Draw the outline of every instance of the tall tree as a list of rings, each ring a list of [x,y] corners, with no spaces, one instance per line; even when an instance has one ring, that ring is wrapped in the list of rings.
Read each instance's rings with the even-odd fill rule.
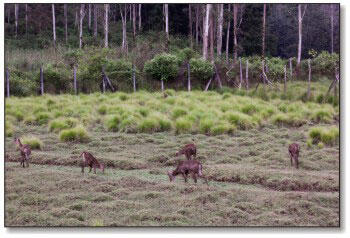
[[[123,12],[122,5],[120,5],[120,11],[122,22],[122,51],[126,54],[127,54],[128,48],[127,38],[126,31],[127,10],[128,8],[127,4],[124,4],[124,14]]]
[[[229,62],[229,42],[230,30],[231,16],[230,18],[231,14],[230,4],[228,4],[228,17],[229,15],[228,20],[227,27],[226,42],[226,61],[228,65]]]
[[[136,5],[134,4],[132,4],[132,9],[133,13],[132,11],[133,15],[132,13],[133,17],[133,36],[135,41],[136,33]]]
[[[214,10],[212,10],[210,15],[209,32],[210,36],[209,39],[210,37],[209,43],[210,41],[210,48],[209,57],[212,63],[213,61],[214,63]]]
[[[15,4],[15,36],[17,39],[18,29],[18,4]]]
[[[206,9],[205,20],[203,22],[203,53],[203,57],[206,61],[208,58],[208,43],[209,25],[209,20],[211,8],[211,4],[206,4]]]
[[[81,4],[80,6],[79,21],[79,46],[80,50],[82,48],[83,40],[83,21],[85,14],[85,4]]]
[[[334,13],[333,4],[330,4],[330,18],[331,28],[330,33],[331,31],[330,35],[331,33],[331,52],[333,55],[334,49],[334,42],[333,44],[334,38]]]
[[[91,4],[88,4],[88,29],[90,33],[91,27]]]
[[[188,13],[189,11],[189,36],[190,44],[190,48],[193,48],[193,42],[192,38],[193,40],[192,33],[192,13],[191,4],[189,4]]]
[[[222,40],[223,22],[223,4],[218,4],[218,22],[217,39],[217,52],[218,56],[221,56],[222,50]]]
[[[65,29],[65,41],[67,45],[68,43],[68,27],[67,12],[67,4],[64,4],[64,13]]]
[[[108,20],[109,8],[109,4],[104,4],[104,32],[105,33],[104,46],[106,48],[108,48],[108,30],[109,32],[108,28],[109,24]]]
[[[199,4],[197,4],[196,7],[196,21],[195,25],[196,31],[196,45],[200,44],[199,43],[199,28],[198,30],[199,26]]]
[[[168,4],[164,4],[164,9],[165,21],[165,25],[166,41],[166,51],[168,51],[169,39],[169,30],[168,17],[169,19],[168,12]]]
[[[304,5],[303,12],[302,11],[302,5],[300,4],[298,4],[298,47],[297,64],[297,72],[299,72],[301,59],[302,47],[302,25],[303,17],[304,17],[307,6],[306,4]]]
[[[141,5],[143,4],[138,4],[138,21],[139,19],[138,24],[138,30],[141,31]]]
[[[263,22],[262,31],[262,59],[264,62],[265,50],[265,39],[266,23],[266,4],[264,4],[263,11],[263,15],[262,24]],[[264,71],[264,66],[263,69]]]
[[[94,4],[94,36],[96,39],[97,35],[97,25],[98,15],[98,11],[97,4]]]
[[[55,49],[56,47],[56,25],[55,21],[56,23],[55,16],[55,8],[53,3],[52,5],[52,16],[53,32],[53,44]]]
[[[28,4],[25,4],[25,27],[26,37],[28,34]]]

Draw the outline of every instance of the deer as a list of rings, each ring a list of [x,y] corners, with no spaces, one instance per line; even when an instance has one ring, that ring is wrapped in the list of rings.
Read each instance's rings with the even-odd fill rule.
[[[293,143],[291,144],[290,144],[288,149],[291,161],[291,166],[293,166],[293,160],[297,169],[298,169],[299,165],[298,156],[299,158],[300,147],[297,143]]]
[[[187,160],[191,160],[191,156],[193,155],[193,159],[196,159],[196,146],[193,144],[188,144],[184,146],[181,150],[176,153],[176,156],[179,156],[183,154],[186,156]]]
[[[103,174],[104,172],[104,167],[105,167],[103,163],[99,163],[97,160],[91,153],[83,151],[78,158],[83,157],[83,159],[84,159],[81,165],[82,170],[81,171],[83,174],[84,172],[84,168],[89,166],[90,167],[89,174],[92,170],[92,167],[94,170],[95,175],[96,173],[96,168],[102,169],[101,170]]]
[[[180,174],[182,175],[185,181],[186,184],[187,182],[187,178],[188,174],[191,174],[193,179],[196,184],[197,182],[197,177],[203,178],[208,186],[208,182],[207,179],[202,173],[202,165],[199,161],[195,160],[186,160],[184,161],[180,161],[176,169],[172,171],[168,171],[168,175],[170,180],[170,182],[174,181],[176,176]]]
[[[15,138],[14,140],[16,145],[19,147],[21,154],[20,166],[23,166],[24,169],[25,165],[25,161],[28,168],[29,166],[29,157],[31,153],[31,149],[29,145],[25,144],[22,144],[19,138]]]

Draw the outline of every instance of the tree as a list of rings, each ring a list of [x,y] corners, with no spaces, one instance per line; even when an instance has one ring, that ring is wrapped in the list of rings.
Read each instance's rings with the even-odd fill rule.
[[[138,8],[139,6],[138,11],[138,18],[139,16],[138,21],[139,19],[138,24],[138,30],[141,31],[141,5],[143,4],[138,4]]]
[[[133,36],[135,41],[136,33],[136,5],[134,4],[132,4],[132,9],[133,13],[132,11],[133,15],[132,13],[133,17]]]
[[[237,4],[233,4],[233,34],[234,40],[233,38],[234,42],[234,64],[236,63],[237,59],[237,54],[238,56],[237,49],[238,51],[237,38]]]
[[[55,8],[53,3],[52,5],[52,16],[53,32],[53,43],[55,49],[56,47],[56,31],[55,16]]]
[[[15,4],[15,36],[17,39],[18,29],[18,4]]]
[[[210,18],[209,28],[210,38],[209,36],[210,40],[210,50],[209,55],[210,53],[209,57],[212,63],[213,61],[214,63],[214,16],[213,11],[211,11]]]
[[[168,4],[164,4],[164,10],[165,20],[165,24],[166,40],[166,51],[168,51],[169,37],[169,33],[168,18]]]
[[[209,20],[211,8],[211,4],[206,4],[206,12],[205,19],[203,23],[203,57],[206,61],[208,58],[208,42],[209,24]]]
[[[25,27],[26,37],[28,33],[28,4],[25,4]]]
[[[265,37],[266,21],[266,4],[264,4],[263,11],[263,18],[262,23],[263,21],[262,32],[262,59],[264,62],[265,46]],[[264,68],[263,66],[263,70],[264,72]]]
[[[68,23],[67,16],[67,4],[64,4],[64,11],[65,27],[65,41],[67,45],[68,42],[68,25],[67,21]]]
[[[196,21],[195,25],[196,31],[196,43],[198,46],[199,42],[199,4],[197,4],[196,7]]]
[[[188,7],[189,15],[189,36],[190,44],[190,48],[193,48],[192,33],[192,15],[191,4],[189,4],[189,9]]]
[[[90,33],[91,27],[91,4],[88,4],[88,29]]]
[[[108,23],[109,25],[108,18],[109,4],[104,4],[105,11],[104,14],[104,31],[105,35],[104,46],[106,48],[108,48]]]
[[[98,11],[97,4],[94,4],[94,36],[96,39],[97,35],[97,27],[98,15]]]
[[[222,50],[222,40],[223,22],[223,4],[219,4],[218,7],[218,22],[217,39],[217,52],[218,56],[221,56]]]
[[[227,27],[226,42],[226,61],[228,65],[229,62],[229,43],[230,29],[231,17],[230,19],[231,12],[230,8],[230,4],[228,4],[228,17],[229,15],[228,20]]]
[[[307,7],[306,3],[304,6],[303,13],[302,12],[302,5],[300,4],[298,4],[298,38],[298,47],[297,64],[297,71],[299,75],[300,67],[301,58],[302,40],[302,23],[305,13]]]
[[[331,28],[330,32],[331,36],[331,52],[333,55],[334,49],[334,42],[333,44],[334,38],[334,32],[333,34],[334,28],[334,15],[333,4],[330,4],[330,16]]]
[[[120,11],[122,22],[122,51],[126,54],[127,54],[128,48],[127,38],[126,31],[126,24],[127,12],[128,8],[126,4],[124,4],[124,14],[123,12],[122,5],[120,5]]]
[[[83,26],[83,21],[85,14],[85,4],[81,4],[80,6],[79,21],[79,46],[80,50],[82,47],[82,43],[84,42],[82,42]]]

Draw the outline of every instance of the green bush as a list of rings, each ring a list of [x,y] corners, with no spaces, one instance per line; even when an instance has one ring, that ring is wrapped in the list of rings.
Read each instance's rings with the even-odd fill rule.
[[[175,107],[172,112],[172,116],[175,120],[176,119],[179,117],[183,116],[187,114],[187,110],[185,108],[179,107]]]
[[[328,76],[332,78],[334,77],[336,68],[340,67],[339,66],[339,55],[335,53],[331,54],[327,51],[323,51],[312,60],[312,70],[313,74],[327,75]]]
[[[40,112],[36,114],[35,115],[35,121],[37,125],[42,125],[47,124],[50,118],[50,114],[49,114],[45,112]]]
[[[35,78],[25,73],[21,73],[18,71],[14,70],[10,70],[10,95],[13,96],[26,96],[35,95],[39,89],[39,85]]]
[[[38,138],[34,136],[29,136],[21,138],[21,142],[24,144],[28,144],[32,150],[39,149],[37,150],[41,150],[43,146],[43,142]]]
[[[189,120],[185,118],[180,118],[175,121],[175,132],[178,133],[184,133],[188,132],[187,133],[191,131],[192,126],[192,122]]]
[[[70,74],[72,74],[67,70],[67,66],[61,63],[59,64],[49,64],[45,67],[43,72],[44,82],[44,91],[47,92],[58,93],[63,92],[67,92],[70,87],[71,82],[71,78]],[[39,84],[40,80],[40,73],[38,73],[37,76],[37,81]]]
[[[131,80],[132,74],[132,63],[123,59],[120,59],[116,60],[108,60],[106,63],[105,71],[110,79],[116,83],[122,81],[120,80],[125,80],[127,79]]]
[[[5,121],[5,129],[6,137],[10,137],[12,136],[14,131],[13,130],[13,125],[9,122]]]
[[[314,127],[309,130],[309,136],[312,140],[313,145],[314,144],[319,144],[317,143],[322,142],[327,145],[334,145],[339,139],[339,128],[335,127]]]
[[[164,53],[162,54],[157,55],[151,60],[146,62],[144,66],[144,71],[148,74],[154,78],[158,80],[167,81],[171,79],[175,78],[179,70],[179,64],[180,60],[174,55]]]
[[[78,120],[74,118],[57,118],[57,119],[50,121],[49,126],[49,131],[57,133],[64,129],[72,128],[76,126],[78,124]]]
[[[106,126],[109,131],[114,131],[114,132],[119,130],[119,125],[121,121],[121,119],[119,115],[114,115],[110,117],[109,117],[106,122]]]
[[[202,120],[201,118],[199,125],[199,129],[200,133],[207,134],[209,134],[212,129],[213,125],[214,127],[215,121],[211,118],[203,118]]]
[[[86,142],[89,138],[89,136],[87,132],[83,126],[79,126],[69,129],[65,129],[61,131],[59,137],[61,141],[66,141],[64,142],[71,141],[82,142]]]
[[[197,79],[206,81],[207,80],[214,75],[214,67],[210,62],[200,58],[198,59],[193,58],[190,60],[190,64],[191,76],[192,76]]]
[[[140,124],[139,122],[138,128],[139,132],[145,132],[149,133],[156,132],[160,130],[160,127],[156,119],[157,118],[149,117],[147,118],[141,119]]]
[[[252,128],[255,126],[256,126],[256,122],[254,122],[251,116],[244,114],[240,112],[227,112],[225,116],[228,122],[229,122],[233,125],[236,126],[241,129],[244,130]]]

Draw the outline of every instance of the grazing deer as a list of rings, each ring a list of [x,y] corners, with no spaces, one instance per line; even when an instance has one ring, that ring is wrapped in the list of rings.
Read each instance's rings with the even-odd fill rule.
[[[300,146],[298,144],[294,143],[290,144],[288,149],[291,160],[291,166],[293,166],[293,160],[295,164],[297,169],[298,169],[299,163],[298,159],[300,150]]]
[[[22,164],[24,169],[25,165],[24,163],[26,162],[27,167],[29,167],[29,157],[31,153],[31,149],[29,145],[25,144],[22,144],[19,138],[15,138],[14,140],[16,144],[19,148],[21,153],[21,159],[20,164],[22,167]]]
[[[82,173],[84,173],[84,168],[89,166],[90,168],[89,172],[91,172],[92,168],[94,168],[94,172],[96,175],[96,168],[99,168],[104,174],[104,165],[103,163],[99,163],[97,160],[91,153],[87,152],[82,152],[80,156],[79,155],[79,159],[82,155],[84,159],[84,160],[81,165],[82,169]]]
[[[204,179],[207,185],[208,185],[208,183],[207,179],[202,173],[202,166],[200,162],[196,160],[184,160],[186,161],[181,161],[178,165],[176,169],[172,171],[168,171],[168,175],[171,183],[176,178],[174,177],[180,174],[184,177],[185,182],[187,182],[187,178],[188,174],[191,174],[193,179],[194,179],[195,183],[197,183],[197,176]]]
[[[193,144],[188,144],[184,146],[181,150],[176,153],[176,157],[177,156],[184,154],[186,156],[187,160],[191,160],[191,156],[193,155],[193,158],[196,159],[196,146]]]

